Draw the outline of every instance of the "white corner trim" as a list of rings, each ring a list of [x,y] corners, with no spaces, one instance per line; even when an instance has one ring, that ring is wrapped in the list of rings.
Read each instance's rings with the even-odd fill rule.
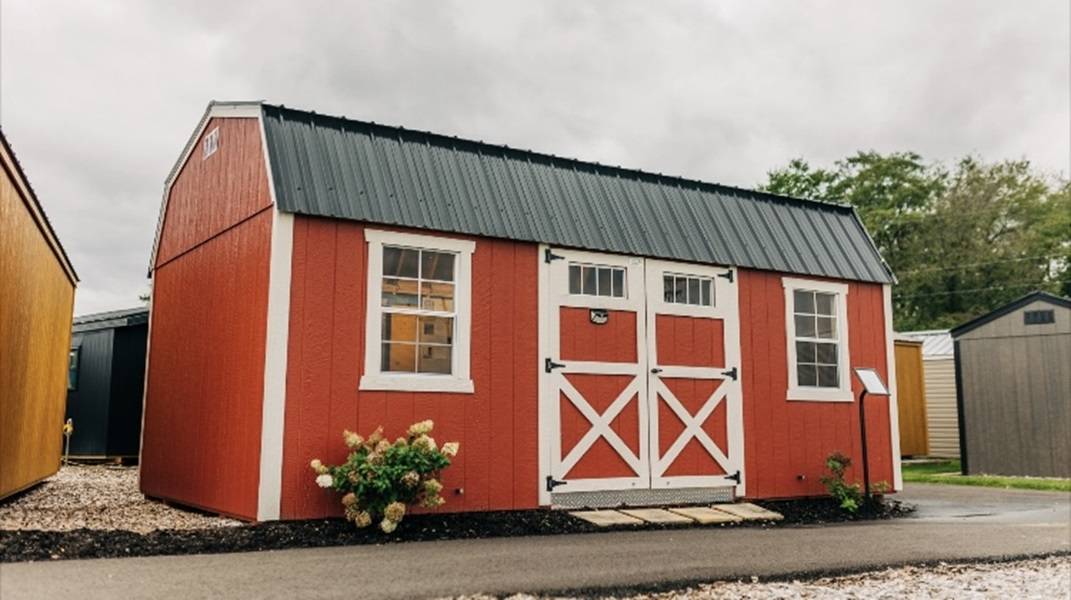
[[[893,491],[899,491],[903,489],[898,411],[898,398],[894,338],[892,293],[891,284],[883,284],[883,290],[885,321],[885,330],[888,388],[890,392],[888,401],[893,474]]]
[[[257,517],[258,521],[277,520],[280,516],[284,426],[285,420],[290,298],[294,215],[273,209],[266,331],[264,376]]]
[[[551,401],[547,396],[552,390],[543,374],[544,368],[544,357],[549,356],[548,352],[549,320],[547,312],[550,306],[549,293],[549,269],[545,268],[544,256],[549,247],[542,243],[538,248],[536,259],[537,263],[537,339],[538,351],[536,363],[531,366],[539,373],[537,377],[538,453],[538,475],[536,483],[538,493],[538,502],[540,506],[550,506],[552,502],[551,492],[546,487],[547,477],[551,475],[551,453],[554,446],[550,439],[556,434],[551,416]]]
[[[785,317],[788,378],[787,400],[794,401],[840,402],[854,402],[854,396],[851,388],[850,359],[847,305],[849,288],[847,284],[824,281],[784,277],[782,281],[785,295]],[[836,304],[839,384],[838,388],[802,387],[797,384],[794,306],[793,292],[797,290],[806,290],[837,294]]]
[[[471,240],[370,229],[365,229],[364,236],[368,245],[367,290],[365,329],[365,361],[363,373],[358,386],[359,390],[474,393],[474,385],[470,375],[471,365],[472,255],[476,249],[476,243]],[[381,371],[382,335],[382,270],[383,250],[384,244],[453,253],[457,256],[454,285],[455,292],[454,333],[451,375],[394,373]]]

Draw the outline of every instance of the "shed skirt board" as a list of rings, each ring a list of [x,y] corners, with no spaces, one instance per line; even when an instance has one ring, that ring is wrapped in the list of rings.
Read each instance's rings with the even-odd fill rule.
[[[543,346],[541,418],[545,457],[546,502],[566,506],[652,503],[653,489],[711,488],[719,498],[737,487],[742,467],[742,430],[741,389],[734,366],[739,365],[739,332],[735,290],[724,269],[588,252],[543,249],[540,326]],[[665,297],[663,283],[667,274],[704,291],[692,304],[671,302]]]

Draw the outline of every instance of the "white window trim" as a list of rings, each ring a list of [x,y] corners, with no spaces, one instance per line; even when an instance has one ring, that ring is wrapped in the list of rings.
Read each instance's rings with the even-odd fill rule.
[[[217,127],[209,132],[204,138],[203,145],[203,160],[207,159],[217,151],[219,146],[219,128]]]
[[[359,384],[359,390],[474,393],[474,386],[470,376],[471,298],[471,257],[476,244],[468,240],[375,230],[365,230],[365,238],[368,244],[368,258],[364,373]],[[455,276],[455,317],[451,375],[426,374],[386,373],[381,371],[382,310],[381,306],[383,245],[393,245],[420,249],[455,253],[457,257]]]
[[[852,392],[849,368],[850,364],[847,310],[848,285],[823,281],[792,278],[782,278],[785,295],[785,309],[788,368],[788,385],[787,400],[804,401],[851,402],[855,399]],[[798,385],[796,354],[796,340],[793,293],[798,290],[836,294],[836,306],[839,386],[835,388],[824,388]]]

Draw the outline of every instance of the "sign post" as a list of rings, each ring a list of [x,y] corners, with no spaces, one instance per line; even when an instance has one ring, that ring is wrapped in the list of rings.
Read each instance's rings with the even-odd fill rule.
[[[859,402],[860,428],[861,433],[864,488],[864,496],[868,502],[870,498],[870,483],[865,411],[865,400],[867,395],[882,396],[889,396],[890,392],[878,372],[873,368],[855,368],[854,371],[856,376],[863,385],[863,390],[860,395]]]

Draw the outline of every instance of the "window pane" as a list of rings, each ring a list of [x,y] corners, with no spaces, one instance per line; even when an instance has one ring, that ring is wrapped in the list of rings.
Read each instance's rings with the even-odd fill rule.
[[[402,343],[382,343],[381,371],[388,372],[416,372],[416,354],[417,346],[414,344]]]
[[[795,323],[795,333],[797,337],[815,337],[815,318],[811,316],[800,316],[798,315],[794,317]]]
[[[704,279],[701,283],[701,304],[704,306],[712,306],[711,289],[711,280]]]
[[[625,297],[624,288],[624,269],[613,269],[612,296],[621,298]]]
[[[588,295],[596,295],[596,270],[594,267],[584,266],[582,269],[582,282],[583,294]]]
[[[835,339],[836,335],[835,318],[831,317],[817,317],[817,337],[825,339]]]
[[[830,316],[834,316],[834,295],[826,293],[816,293],[816,309],[817,314]]]
[[[697,305],[701,305],[700,288],[700,280],[696,278],[688,278],[688,300],[690,304]]]
[[[417,287],[418,284],[416,280],[405,280],[390,278],[384,278],[382,285],[382,305],[388,307],[396,307],[400,306],[409,307],[414,307],[418,306]]]
[[[611,270],[608,268],[597,268],[597,283],[598,295],[603,296],[610,296],[612,292],[611,279]]]
[[[837,345],[828,343],[819,343],[814,345],[816,346],[816,359],[814,362],[827,365],[837,365]]]
[[[425,250],[421,252],[421,278],[442,281],[454,281],[454,255],[450,253],[437,252]]]
[[[569,294],[580,294],[582,290],[581,285],[581,267],[578,265],[569,265]]]
[[[402,341],[415,342],[416,338],[417,316],[388,313],[383,315],[382,324],[382,341],[387,342],[393,342]]]
[[[796,290],[794,293],[794,312],[797,314],[813,314],[815,306],[814,303],[814,293],[808,291]]]
[[[422,346],[419,347],[418,372],[422,373],[451,374],[451,354],[452,348],[449,346]]]
[[[798,365],[797,371],[798,373],[798,385],[803,386],[813,386],[817,385],[817,378],[816,367],[812,365]]]
[[[398,248],[385,246],[383,249],[383,274],[387,276],[418,278],[418,264],[419,250]]]
[[[817,366],[818,378],[818,385],[821,387],[838,387],[839,383],[837,375],[837,367],[833,366]]]
[[[674,302],[675,297],[674,278],[670,275],[663,275],[663,283],[664,301],[668,303]]]
[[[680,277],[674,277],[675,293],[675,297],[674,302],[683,304],[687,302],[687,279]]]
[[[420,317],[420,343],[448,344],[452,344],[453,324],[453,318],[443,317]]]
[[[796,342],[796,358],[798,363],[812,363],[816,362],[816,344],[812,342]]]
[[[421,305],[422,309],[449,312],[454,311],[454,284],[442,282],[432,282],[422,281],[421,300]]]

